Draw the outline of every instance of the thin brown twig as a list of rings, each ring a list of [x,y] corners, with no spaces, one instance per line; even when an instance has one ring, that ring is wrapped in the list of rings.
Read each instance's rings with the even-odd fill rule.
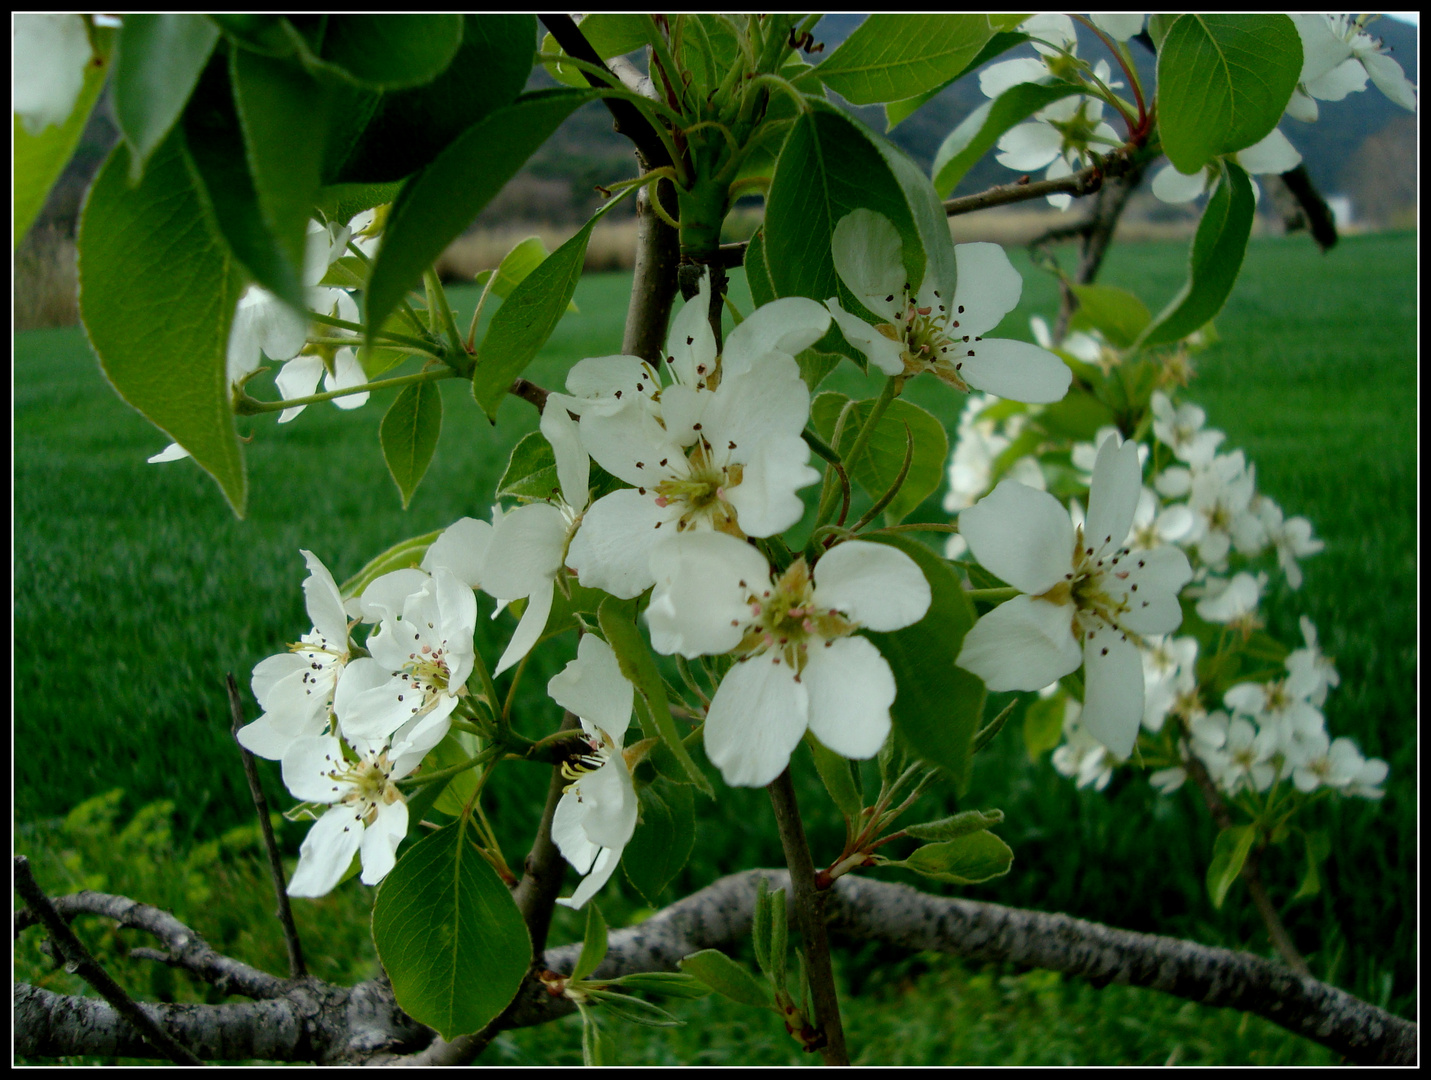
[[[65,959],[66,969],[78,974],[104,998],[107,1003],[130,1022],[146,1041],[165,1057],[179,1064],[202,1066],[204,1062],[158,1026],[97,962],[74,933],[35,880],[26,857],[17,855],[13,861],[16,888],[30,909],[44,925]]]
[[[800,816],[788,765],[768,787],[791,879],[791,900],[802,937],[811,992],[815,1026],[823,1033],[825,1041],[819,1050],[826,1065],[850,1065],[842,1024],[825,921],[825,894],[816,889],[816,872]]]
[[[254,757],[236,738],[245,721],[240,695],[233,673],[226,673],[226,684],[232,719],[231,729],[239,749],[247,782],[257,814],[277,903],[276,915],[282,927],[288,955],[290,977],[303,978],[307,973],[301,943],[286,890],[286,881],[281,857],[272,828],[268,803],[259,778]]]
[[[510,387],[508,392],[513,395],[529,402],[534,406],[540,415],[544,411],[549,391],[523,378],[517,378]]]

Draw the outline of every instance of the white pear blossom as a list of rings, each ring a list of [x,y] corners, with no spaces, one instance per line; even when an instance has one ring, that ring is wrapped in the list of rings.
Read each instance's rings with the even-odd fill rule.
[[[1290,653],[1284,662],[1290,676],[1312,705],[1321,708],[1324,704],[1330,688],[1339,685],[1340,677],[1331,659],[1323,655],[1319,648],[1316,628],[1309,618],[1304,615],[1299,619],[1305,646]]]
[[[18,13],[13,16],[12,92],[13,110],[30,136],[37,136],[50,125],[62,125],[69,119],[83,87],[85,66],[91,61],[92,49],[83,18],[76,14],[50,14]]]
[[[928,582],[911,558],[891,546],[849,540],[824,553],[811,571],[801,557],[777,577],[758,550],[723,533],[687,534],[657,548],[651,559],[657,582],[647,614],[654,649],[689,657],[735,653],[738,660],[724,677],[710,705],[703,731],[707,755],[731,786],[764,786],[786,768],[791,753],[808,728],[830,750],[855,760],[875,756],[889,734],[896,684],[888,664],[871,642],[854,634],[860,627],[886,632],[914,624],[925,614],[931,598]]]
[[[861,207],[842,218],[833,232],[832,255],[838,275],[863,306],[881,321],[873,326],[843,309],[834,297],[826,305],[846,338],[888,376],[912,376],[926,371],[958,390],[978,389],[1018,401],[1044,404],[1062,399],[1071,381],[1072,372],[1057,356],[1031,343],[984,338],[1018,302],[1023,282],[1000,246],[986,243],[956,245],[952,267],[931,259],[917,288],[906,281],[902,240],[891,222],[882,215]],[[957,287],[951,288],[950,276],[957,277]]]
[[[1402,66],[1384,52],[1381,42],[1364,32],[1366,16],[1355,18],[1347,14],[1315,14],[1291,15],[1302,39],[1304,63],[1297,88],[1287,109],[1288,114],[1306,122],[1316,121],[1318,114],[1317,100],[1340,101],[1350,93],[1363,91],[1369,78],[1386,97],[1401,107],[1414,111],[1416,107],[1416,88],[1406,79]]]
[[[623,745],[630,722],[634,698],[634,686],[622,675],[615,654],[607,643],[589,634],[581,637],[576,658],[548,682],[548,693],[560,706],[577,715],[589,742],[590,752],[561,768],[569,782],[553,816],[552,837],[565,860],[585,876],[572,897],[557,900],[560,905],[579,908],[607,883],[634,831],[639,807]]]
[[[1054,769],[1062,775],[1074,779],[1078,788],[1089,787],[1096,791],[1104,790],[1112,778],[1113,769],[1120,762],[1106,747],[1092,736],[1080,722],[1082,707],[1076,700],[1067,697],[1063,725],[1064,742],[1054,750],[1051,759]]]
[[[492,674],[499,674],[521,660],[538,641],[554,602],[557,578],[565,564],[573,533],[588,501],[589,458],[579,441],[575,424],[568,414],[563,395],[550,395],[542,414],[541,429],[554,451],[561,495],[549,501],[529,503],[503,516],[492,528],[482,573],[482,588],[505,603],[525,597],[528,602],[515,632]]]
[[[817,341],[829,327],[829,315],[821,305],[801,298],[782,299],[758,308],[730,334],[720,355],[707,319],[709,283],[704,278],[700,291],[675,318],[667,348],[667,367],[675,380],[663,387],[628,367],[627,375],[636,379],[635,394],[587,397],[596,404],[581,404],[580,443],[606,471],[634,486],[606,495],[586,510],[566,557],[584,586],[600,588],[622,598],[634,597],[654,583],[650,562],[655,548],[668,537],[692,531],[719,530],[739,538],[772,536],[796,523],[805,510],[797,491],[819,480],[819,473],[808,466],[809,449],[801,436],[809,412],[809,394],[792,355]]]
[[[1282,509],[1270,498],[1258,494],[1251,505],[1262,526],[1266,538],[1274,548],[1278,561],[1291,589],[1299,589],[1303,581],[1303,574],[1298,560],[1321,552],[1325,546],[1323,541],[1312,538],[1312,525],[1305,517],[1297,516],[1284,520]]]
[[[1166,546],[1136,554],[1125,547],[1140,490],[1137,445],[1108,439],[1101,448],[1092,481],[1087,519],[1078,529],[1055,497],[1009,480],[1001,482],[990,495],[959,515],[960,529],[978,562],[1023,593],[983,616],[967,634],[957,664],[979,675],[991,690],[1036,690],[1084,666],[1085,692],[1082,721],[1090,733],[1119,758],[1131,753],[1144,712],[1143,673],[1136,641],[1139,635],[1168,633],[1182,622],[1176,593],[1191,579],[1192,570],[1180,549]]]
[[[251,686],[263,713],[259,719],[240,729],[236,736],[241,745],[256,755],[278,761],[297,739],[321,735],[329,726],[335,690],[352,653],[348,622],[340,592],[330,572],[311,551],[301,550],[310,572],[303,586],[313,628],[284,653],[268,657],[254,667]]]
[[[1214,578],[1208,578],[1204,584],[1204,595],[1195,606],[1198,616],[1208,622],[1232,625],[1253,625],[1265,584],[1263,577],[1242,571],[1229,580]]]
[[[1229,688],[1224,695],[1224,703],[1232,714],[1248,716],[1255,721],[1260,731],[1268,735],[1276,749],[1297,762],[1306,756],[1308,747],[1325,734],[1325,719],[1320,711],[1307,700],[1305,693],[1308,688],[1289,679],[1259,683],[1240,683]]]
[[[346,872],[355,854],[362,853],[362,883],[376,886],[395,865],[395,850],[407,832],[409,808],[394,782],[412,772],[447,731],[446,723],[427,732],[424,741],[396,748],[360,741],[349,756],[338,737],[331,735],[304,738],[295,742],[283,756],[283,779],[290,792],[299,800],[332,805],[312,827],[300,848],[299,863],[287,890],[294,897],[318,897],[328,894]]]
[[[432,730],[444,730],[475,662],[473,642],[477,604],[472,590],[444,565],[430,575],[419,569],[402,569],[375,579],[363,592],[362,604],[366,620],[380,624],[365,642],[370,656],[350,661],[335,695],[334,707],[343,735],[351,741],[422,742]]]
[[[1275,128],[1259,142],[1232,155],[1235,161],[1251,176],[1281,174],[1296,168],[1303,160],[1286,136]],[[1170,162],[1154,176],[1151,186],[1154,195],[1162,201],[1173,204],[1190,202],[1210,190],[1220,175],[1220,170],[1216,162],[1211,162],[1204,169],[1192,174],[1181,173]],[[1260,199],[1260,189],[1254,181],[1253,190],[1255,202]]]
[[[1183,700],[1195,691],[1197,683],[1195,664],[1199,645],[1194,637],[1155,636],[1146,638],[1141,653],[1145,682],[1143,727],[1154,733],[1161,731],[1168,715]]]
[[[1212,460],[1225,437],[1223,432],[1205,427],[1206,413],[1202,408],[1192,403],[1185,403],[1175,407],[1169,397],[1160,390],[1152,394],[1153,430],[1158,440],[1171,449],[1179,459],[1195,467],[1206,467]]]

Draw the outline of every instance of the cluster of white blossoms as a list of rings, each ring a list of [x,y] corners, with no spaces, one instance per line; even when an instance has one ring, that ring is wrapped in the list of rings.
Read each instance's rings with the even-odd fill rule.
[[[355,854],[361,853],[364,884],[377,884],[394,865],[396,847],[407,831],[407,810],[396,781],[411,773],[448,732],[451,716],[474,665],[475,598],[471,588],[446,564],[404,569],[376,578],[359,597],[345,603],[331,573],[311,552],[302,552],[311,572],[304,586],[312,629],[284,653],[262,660],[254,669],[251,687],[264,713],[237,733],[240,743],[254,754],[282,762],[283,781],[297,799],[329,807],[306,837],[289,891],[294,896],[324,896],[344,876]],[[361,647],[352,638],[353,621],[374,627]]]
[[[1407,79],[1401,66],[1385,52],[1382,43],[1364,31],[1368,16],[1312,13],[1291,15],[1302,40],[1304,62],[1298,85],[1287,108],[1287,114],[1303,122],[1315,122],[1319,115],[1317,100],[1339,101],[1351,93],[1364,91],[1369,78],[1387,98],[1403,108],[1414,111],[1416,107],[1416,89]]]
[[[1187,736],[1177,741],[1176,753],[1199,760],[1216,786],[1228,795],[1289,781],[1304,793],[1320,788],[1376,799],[1388,770],[1384,761],[1364,759],[1351,739],[1329,737],[1322,705],[1339,675],[1319,650],[1312,621],[1301,618],[1305,645],[1285,657],[1286,677],[1231,686],[1216,711],[1208,712],[1197,672],[1199,646],[1196,638],[1171,636],[1181,621],[1180,597],[1192,603],[1200,619],[1246,637],[1263,626],[1258,609],[1269,579],[1252,561],[1273,552],[1288,587],[1299,588],[1304,581],[1299,560],[1323,550],[1304,517],[1285,517],[1279,505],[1256,490],[1254,470],[1240,450],[1224,452],[1225,433],[1208,427],[1203,409],[1156,391],[1150,400],[1149,445],[1125,442],[1112,427],[1067,450],[1069,471],[1049,462],[1061,476],[1083,475],[1090,490],[1086,515],[1075,498],[1067,511],[1047,492],[1044,466],[1034,453],[1004,461],[1039,410],[1010,408],[991,396],[971,400],[961,419],[950,467],[946,508],[959,515],[960,535],[950,538],[948,557],[971,556],[1022,593],[986,614],[967,635],[958,663],[981,676],[991,689],[1056,691],[1056,680],[1084,668],[1084,701],[1066,700],[1063,741],[1052,756],[1055,769],[1080,785],[1101,790],[1131,753],[1140,731],[1156,737],[1173,715]],[[1182,764],[1152,772],[1152,784],[1171,792],[1188,777]],[[1092,363],[1118,359],[1091,337],[1078,357]],[[1159,466],[1145,486],[1139,478],[1151,460]]]
[[[1092,163],[1091,154],[1104,154],[1124,142],[1103,117],[1104,101],[1093,96],[1073,95],[1056,101],[1035,113],[1031,120],[1011,127],[998,141],[996,159],[1000,164],[1023,173],[1046,168],[1045,179],[1060,179]],[[990,65],[980,75],[980,89],[987,98],[995,99],[1014,86],[1025,83],[1043,84],[1061,80],[1087,81],[1076,59],[1077,40],[1073,20],[1065,14],[1046,13],[1030,17],[1018,29],[1028,34],[1038,57],[1017,58]],[[1125,41],[1141,32],[1145,16],[1139,12],[1092,15],[1093,24],[1114,40]],[[1104,59],[1092,67],[1092,76],[1108,90],[1123,84],[1111,81],[1111,69]],[[993,99],[964,122],[976,131],[992,107]],[[1047,202],[1066,211],[1073,201],[1070,193],[1047,195]]]

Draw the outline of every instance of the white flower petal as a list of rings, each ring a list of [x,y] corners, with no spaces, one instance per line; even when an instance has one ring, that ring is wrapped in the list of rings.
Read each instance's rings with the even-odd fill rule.
[[[813,599],[817,607],[837,609],[871,630],[886,632],[912,625],[925,615],[931,601],[931,591],[923,573],[909,556],[892,546],[855,540],[839,544],[821,556],[814,569],[815,585]]]
[[[892,376],[903,373],[903,344],[882,335],[878,330],[854,315],[847,312],[840,306],[836,298],[831,297],[827,302],[827,307],[833,319],[848,342],[865,354],[869,361],[885,374]]]
[[[1406,77],[1401,65],[1389,56],[1378,53],[1366,53],[1361,56],[1361,61],[1372,81],[1383,94],[1394,103],[1411,111],[1415,111],[1417,102],[1415,89]]]
[[[727,785],[757,788],[769,784],[783,771],[807,727],[808,690],[784,661],[764,654],[735,665],[725,676],[710,705],[704,729],[704,740],[708,759],[718,767]]]
[[[1151,187],[1153,194],[1162,201],[1173,205],[1193,201],[1207,190],[1207,174],[1203,169],[1191,174],[1180,173],[1170,162],[1154,176]]]
[[[1031,171],[1040,169],[1058,160],[1063,146],[1063,135],[1049,124],[1035,121],[1018,124],[998,139],[996,159],[1001,165],[1019,171]]]
[[[984,499],[958,514],[959,529],[977,560],[1001,579],[1023,592],[1033,595],[1044,593],[1071,571],[1074,537],[1073,525],[1067,512],[1053,496],[1014,481],[1004,480]]]
[[[666,655],[675,654],[690,657],[728,653],[741,641],[751,614],[745,597],[768,586],[771,568],[757,549],[723,533],[685,534],[657,545],[651,552],[649,564],[656,583],[646,614],[653,648]]]
[[[421,564],[422,570],[431,573],[441,566],[447,567],[458,579],[471,588],[480,588],[486,554],[494,532],[491,523],[465,516],[451,525],[428,547]]]
[[[364,828],[356,812],[347,806],[335,806],[314,824],[301,846],[299,863],[286,891],[292,897],[321,897],[332,891],[347,870],[360,847]]]
[[[1344,61],[1325,74],[1315,79],[1306,80],[1304,84],[1309,94],[1316,99],[1327,101],[1339,101],[1345,99],[1349,94],[1364,91],[1369,73],[1363,63],[1353,57]]]
[[[403,802],[399,801],[391,804],[379,804],[375,821],[363,830],[360,846],[362,862],[361,882],[370,886],[378,885],[395,866],[395,853],[398,846],[406,835],[408,822],[408,806]]]
[[[493,677],[500,675],[527,655],[539,639],[549,617],[555,594],[555,578],[546,580],[529,594],[527,606],[512,638],[492,672]]]
[[[572,897],[558,899],[556,904],[578,910],[607,883],[619,862],[622,853],[619,849],[602,848],[591,867],[590,872],[579,885]]]
[[[858,208],[841,219],[833,230],[831,253],[837,274],[854,295],[872,313],[887,322],[892,322],[901,305],[907,275],[902,258],[902,240],[888,217],[866,208]],[[831,314],[839,318],[832,307]]]
[[[1275,128],[1263,139],[1236,154],[1237,162],[1252,175],[1280,174],[1296,168],[1302,161],[1301,156],[1282,132]]]
[[[679,381],[688,386],[695,386],[700,379],[698,369],[713,370],[717,353],[715,337],[709,321],[710,287],[709,274],[703,272],[698,293],[685,303],[673,319],[667,343],[667,357],[670,369]]]
[[[1117,435],[1105,440],[1099,450],[1090,484],[1089,506],[1084,528],[1085,546],[1094,548],[1095,554],[1103,550],[1121,547],[1131,528],[1141,492],[1141,469],[1137,444],[1131,441],[1120,444]]]
[[[952,318],[959,320],[958,334],[982,335],[995,328],[1018,303],[1022,289],[1022,279],[1002,247],[993,243],[968,243],[956,245],[957,283],[953,300],[955,306]]]
[[[285,363],[275,379],[275,384],[283,400],[289,400],[309,396],[315,393],[319,382],[325,371],[322,359],[316,355],[307,354],[297,356]],[[307,405],[299,405],[282,410],[278,423],[288,423],[306,409]]]
[[[749,536],[766,537],[782,532],[800,520],[805,510],[804,503],[796,491],[820,481],[820,473],[808,466],[810,448],[797,434],[764,438],[758,444],[758,449],[744,464],[741,483],[725,491],[725,498],[736,511],[740,528]]]
[[[980,91],[988,98],[997,98],[1013,86],[1025,83],[1038,83],[1047,81],[1052,77],[1047,65],[1041,60],[1029,56],[1000,62],[990,65],[979,74]]]
[[[542,414],[540,430],[553,449],[563,499],[574,509],[584,508],[588,500],[588,492],[590,459],[581,441],[576,423],[572,418],[565,404],[572,400],[563,395],[550,395]]]
[[[793,356],[812,345],[829,330],[830,313],[819,303],[804,297],[791,297],[776,300],[757,308],[729,334],[725,342],[722,361],[723,379],[752,370],[754,361],[771,353],[782,353]]]
[[[1072,632],[1073,606],[1054,604],[1027,596],[1016,596],[983,616],[967,633],[956,664],[978,675],[991,691],[1039,690],[1077,669],[1083,657]]]
[[[147,463],[163,463],[187,458],[191,456],[189,452],[177,443],[171,443],[161,451],[147,458]]]
[[[670,467],[657,464],[663,459],[679,460],[685,457],[677,434],[665,429],[643,399],[629,402],[608,414],[588,415],[583,418],[580,434],[582,443],[593,460],[618,478],[634,486],[652,487],[672,474]]]
[[[29,135],[37,136],[50,125],[63,125],[72,113],[83,86],[86,66],[91,59],[92,51],[83,19],[77,14],[21,14],[13,15],[12,108]]]
[[[567,552],[567,564],[576,571],[582,585],[603,590],[625,600],[637,596],[652,584],[651,552],[664,533],[674,533],[674,523],[680,513],[680,506],[658,507],[653,493],[641,494],[637,489],[622,489],[606,495],[587,510]]]
[[[578,645],[578,656],[548,681],[547,692],[557,704],[581,718],[589,721],[613,739],[617,747],[621,746],[631,718],[634,698],[634,686],[622,675],[616,656],[608,643],[590,634],[583,634]]]
[[[583,812],[582,825],[589,840],[597,846],[620,849],[631,839],[637,821],[638,809],[637,799],[632,781],[623,759],[618,753],[593,772],[583,775],[577,782]]]
[[[321,735],[295,739],[282,758],[282,773],[284,784],[295,798],[305,801],[331,803],[338,801],[352,785],[332,779],[328,774],[336,769],[342,769],[345,764],[339,739],[331,735]]]
[[[590,869],[600,849],[588,839],[582,824],[585,812],[575,788],[570,788],[562,795],[553,819],[551,835],[563,858],[581,874],[586,874]]]
[[[312,552],[300,549],[311,575],[303,582],[307,611],[315,628],[336,651],[347,652],[347,619],[339,589],[329,570]]]
[[[1090,634],[1084,643],[1085,691],[1081,720],[1088,732],[1119,758],[1126,758],[1131,754],[1144,712],[1144,675],[1137,647],[1116,630],[1107,629]]]
[[[878,753],[889,733],[891,725],[889,709],[896,696],[896,685],[888,664],[875,646],[865,638],[854,636],[834,640],[823,646],[812,644],[802,678],[808,693],[809,728],[825,747],[847,758],[868,759]],[[758,657],[750,663],[761,663]]]
[[[1126,41],[1142,31],[1146,13],[1137,13],[1119,12],[1113,13],[1092,14],[1089,19],[1102,31],[1118,41]]]
[[[553,581],[562,564],[567,535],[567,521],[558,507],[545,503],[533,503],[518,508],[501,519],[494,527],[483,567],[482,589],[501,600],[510,600],[529,595]]]
[[[958,372],[970,387],[1008,399],[1033,404],[1043,404],[1062,400],[1071,382],[1072,374],[1067,365],[1056,355],[1035,345],[1010,339],[983,339],[962,361]]]

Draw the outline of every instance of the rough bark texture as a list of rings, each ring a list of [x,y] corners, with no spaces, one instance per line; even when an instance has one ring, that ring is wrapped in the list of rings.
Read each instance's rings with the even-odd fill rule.
[[[915,949],[946,952],[977,960],[1040,967],[1082,977],[1099,986],[1113,982],[1147,987],[1204,1004],[1250,1011],[1363,1064],[1410,1064],[1416,1061],[1417,1025],[1264,958],[1169,938],[1124,931],[1062,915],[1006,908],[1000,905],[926,895],[912,888],[846,875],[828,891],[827,913],[832,931]],[[292,1061],[418,1063],[432,1058],[419,1052],[433,1037],[399,1010],[382,980],[342,989],[311,979],[290,981],[267,977],[283,987],[282,996],[254,1004],[207,1006],[142,1006],[162,1025],[206,1060],[261,1058]],[[754,870],[725,877],[632,927],[614,931],[598,977],[674,968],[681,958],[702,948],[729,948],[750,937],[758,880],[789,890],[789,876],[784,870]],[[26,1055],[96,1054],[138,1056],[151,1052],[128,1024],[103,1002],[62,997],[22,984],[15,989],[16,1053]],[[551,996],[529,979],[500,1021],[505,1029],[545,1023],[576,1010],[572,1002]],[[570,972],[581,949],[577,943],[546,951],[545,963],[555,971]],[[118,897],[101,897],[120,905],[135,903]]]

